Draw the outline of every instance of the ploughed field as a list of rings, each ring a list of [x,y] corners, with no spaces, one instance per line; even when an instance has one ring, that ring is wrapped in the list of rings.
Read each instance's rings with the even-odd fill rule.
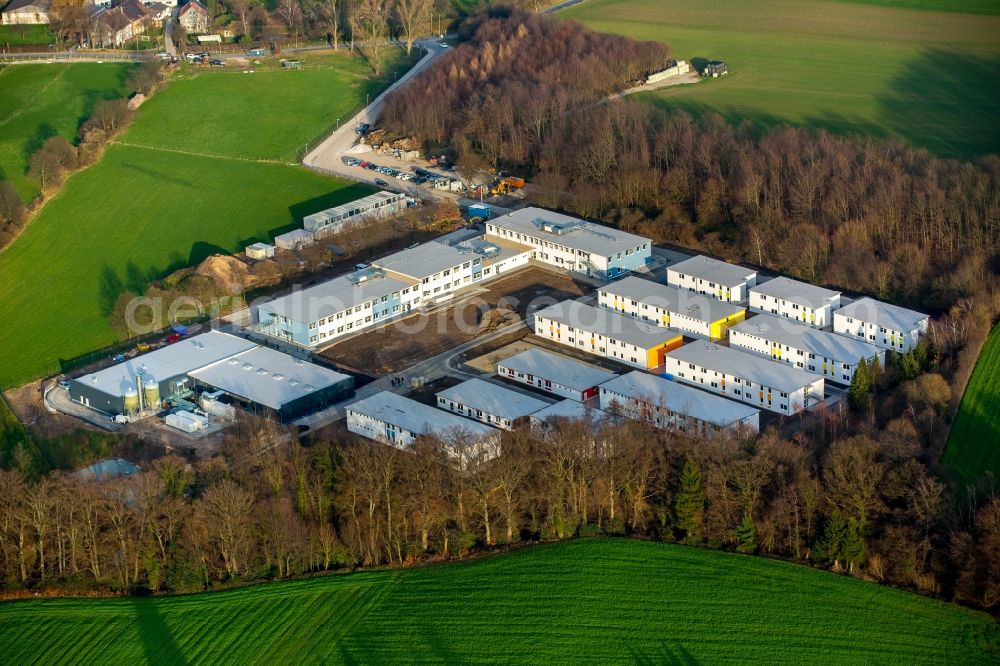
[[[623,540],[583,540],[538,546],[472,561],[392,571],[354,573],[171,598],[33,600],[0,604],[0,655],[5,663],[462,663],[594,663],[981,664],[1000,658],[1000,629],[992,618],[960,607],[862,581],[776,561],[665,544]]]
[[[989,471],[995,479],[1000,477],[1000,324],[992,330],[982,349],[961,401],[942,460],[953,468],[962,482],[973,482]]]
[[[730,73],[721,78],[639,94],[636,98],[663,107],[685,109],[697,115],[715,111],[734,124],[747,120],[764,127],[787,124],[826,128],[835,132],[897,137],[946,157],[967,157],[1000,152],[1000,126],[994,121],[1000,111],[1000,101],[995,92],[1000,86],[1000,23],[998,4],[969,0],[874,0],[860,3],[831,0],[746,0],[742,2],[684,2],[680,0],[589,0],[559,12],[558,16],[577,19],[595,29],[670,44],[677,59],[724,60]]]
[[[273,236],[299,226],[304,215],[366,195],[372,189],[316,174],[292,163],[307,143],[364,104],[365,96],[392,82],[394,65],[401,70],[405,63],[396,55],[379,80],[371,80],[361,59],[343,54],[304,56],[305,70],[283,70],[266,64],[250,75],[223,69],[187,70],[138,109],[131,127],[108,148],[100,162],[68,179],[62,190],[45,205],[14,244],[0,254],[0,316],[7,324],[2,335],[4,361],[0,366],[0,387],[16,385],[60,369],[60,359],[69,359],[116,341],[107,317],[118,295],[125,290],[141,293],[150,281],[216,253],[232,253],[255,241],[270,241]],[[48,101],[46,96],[62,90],[55,84],[38,88],[34,106],[59,107],[59,100]],[[11,67],[0,71],[0,88],[15,69]],[[3,129],[0,125],[0,161],[3,156]],[[6,99],[0,94],[0,114]]]

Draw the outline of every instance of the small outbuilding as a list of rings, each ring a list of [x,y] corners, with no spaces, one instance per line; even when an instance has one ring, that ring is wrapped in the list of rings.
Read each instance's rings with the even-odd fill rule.
[[[272,258],[275,253],[275,246],[265,243],[257,242],[250,245],[245,248],[245,253],[248,258],[257,259],[261,259]]]

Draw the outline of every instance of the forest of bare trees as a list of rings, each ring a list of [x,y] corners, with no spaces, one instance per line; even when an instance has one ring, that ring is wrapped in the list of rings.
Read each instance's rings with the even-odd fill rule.
[[[497,168],[532,176],[536,202],[638,231],[653,238],[786,272],[816,283],[828,284],[939,312],[990,287],[991,262],[1000,247],[1000,157],[990,156],[973,161],[945,160],[894,141],[835,136],[819,131],[783,127],[762,133],[749,125],[731,126],[715,115],[695,120],[688,114],[628,101],[606,102],[606,96],[666,62],[669,52],[662,46],[594,33],[580,25],[518,11],[494,9],[463,26],[467,41],[388,99],[383,122],[392,133],[416,137],[436,148],[451,150],[468,171]]]
[[[549,430],[504,432],[499,456],[487,461],[460,431],[401,450],[353,436],[304,442],[268,423],[246,423],[218,457],[192,461],[173,456],[156,459],[140,474],[99,484],[61,473],[32,479],[15,470],[0,472],[0,573],[10,594],[46,591],[116,593],[192,591],[256,580],[290,577],[340,568],[446,559],[525,542],[607,534],[677,542],[789,559],[990,608],[1000,602],[1000,498],[972,490],[959,502],[932,472],[927,442],[936,427],[934,397],[899,410],[888,401],[878,404],[878,419],[841,413],[810,416],[796,437],[724,435],[698,440],[631,421],[593,426],[583,422],[559,421]]]

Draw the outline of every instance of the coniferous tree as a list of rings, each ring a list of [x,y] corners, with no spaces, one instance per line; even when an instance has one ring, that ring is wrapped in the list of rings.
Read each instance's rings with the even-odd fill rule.
[[[679,488],[674,500],[675,525],[682,534],[682,542],[690,544],[696,544],[701,542],[701,532],[705,503],[705,496],[702,486],[700,471],[697,465],[692,459],[688,458],[685,463],[681,475]]]
[[[843,557],[844,545],[846,538],[847,524],[839,510],[835,508],[828,517],[823,535],[816,545],[815,552],[817,560],[828,562],[836,565]]]
[[[869,396],[872,386],[872,378],[868,364],[866,360],[862,358],[858,364],[851,382],[848,393],[848,401],[851,408],[857,412],[862,413],[867,412],[869,405]]]
[[[733,535],[737,542],[736,550],[741,553],[750,554],[754,553],[757,548],[755,523],[754,523],[750,511],[745,511],[740,523],[733,531]]]
[[[866,551],[860,523],[856,518],[850,517],[845,525],[844,536],[841,550],[842,558],[852,572],[866,560]]]

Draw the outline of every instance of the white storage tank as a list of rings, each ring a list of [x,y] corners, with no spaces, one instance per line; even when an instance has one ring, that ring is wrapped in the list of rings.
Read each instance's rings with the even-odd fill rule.
[[[123,392],[123,399],[124,411],[127,413],[132,413],[137,411],[139,406],[139,400],[138,393],[135,388],[128,386]]]
[[[160,402],[160,395],[158,382],[152,379],[147,379],[143,385],[143,396],[146,409],[158,409]]]

